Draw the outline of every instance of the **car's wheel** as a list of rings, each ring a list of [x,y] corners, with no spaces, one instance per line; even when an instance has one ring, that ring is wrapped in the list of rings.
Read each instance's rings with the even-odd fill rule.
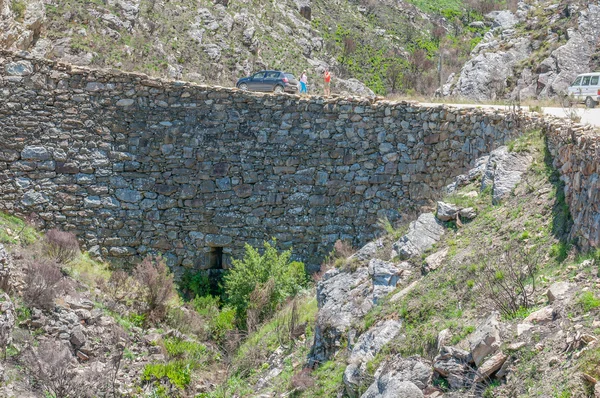
[[[282,86],[278,85],[274,87],[274,93],[280,94],[284,92],[284,88]]]
[[[246,83],[242,83],[238,85],[238,88],[243,91],[247,91],[248,89],[248,85]]]
[[[594,101],[591,97],[587,97],[585,101],[585,104],[587,108],[595,108],[596,104],[597,105],[596,101]]]

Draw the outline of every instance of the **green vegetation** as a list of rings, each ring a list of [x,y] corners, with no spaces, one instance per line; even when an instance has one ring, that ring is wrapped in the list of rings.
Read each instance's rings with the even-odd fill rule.
[[[596,297],[594,293],[590,291],[584,291],[578,298],[578,304],[582,307],[585,312],[588,312],[599,307],[600,307],[600,299]]]
[[[142,381],[159,381],[167,378],[171,384],[180,389],[183,390],[191,383],[191,364],[183,361],[174,361],[163,364],[148,364],[144,369],[142,377]]]
[[[67,266],[63,267],[63,271],[66,271],[70,276],[87,284],[89,286],[99,288],[110,279],[111,273],[108,264],[94,260],[90,257],[88,253],[83,253],[70,262]]]
[[[26,10],[26,4],[24,1],[18,0],[12,0],[10,7],[12,12],[16,15],[16,19],[21,21],[24,19]]]
[[[443,14],[452,15],[450,14],[461,15],[464,10],[464,0],[409,0],[409,2],[413,4],[423,11],[431,13],[441,12]]]
[[[188,296],[192,298],[200,296],[201,297],[211,295],[211,285],[209,277],[207,273],[202,271],[194,272],[186,270],[180,281],[179,286],[180,291],[182,292],[184,296]]]
[[[162,341],[165,349],[170,357],[179,359],[183,359],[200,364],[207,362],[210,358],[210,354],[206,346],[206,345],[192,341],[177,339],[179,338],[167,338]]]
[[[295,329],[305,327],[302,331],[305,337],[308,342],[312,336],[315,318],[318,310],[317,306],[317,302],[312,291],[306,292],[306,294],[299,296],[297,300],[287,305],[279,311],[267,322],[266,322],[241,345],[236,355],[235,363],[239,371],[243,372],[251,370],[253,368],[244,368],[243,362],[246,358],[250,357],[249,353],[262,349],[269,351],[276,350],[280,345],[287,346],[294,342],[292,337],[300,331]]]
[[[39,239],[41,235],[36,230],[33,226],[17,217],[0,212],[0,242],[10,244],[19,244],[28,245],[33,243]]]
[[[233,260],[233,267],[224,278],[227,303],[235,308],[238,319],[242,325],[246,325],[247,310],[256,311],[256,320],[261,320],[273,313],[276,307],[287,298],[296,294],[307,284],[307,277],[302,263],[290,260],[292,254],[290,249],[279,254],[275,246],[265,241],[264,246],[264,253],[260,254],[258,250],[249,245],[245,245],[245,254],[243,260]]]
[[[146,365],[142,375],[142,381],[153,385],[155,393],[159,395],[167,393],[162,382],[166,379],[173,386],[182,391],[187,388],[192,380],[193,370],[206,369],[209,364],[213,360],[213,356],[205,345],[194,341],[175,338],[166,338],[161,342],[168,356],[169,360],[164,363],[155,363]]]
[[[336,396],[341,389],[343,389],[343,375],[346,365],[341,361],[329,361],[317,368],[312,374],[315,380],[315,386],[304,394],[309,397],[331,397]]]

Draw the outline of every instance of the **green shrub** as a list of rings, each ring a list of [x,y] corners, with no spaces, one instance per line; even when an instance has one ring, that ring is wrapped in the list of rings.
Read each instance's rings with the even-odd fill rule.
[[[183,361],[177,361],[173,361],[163,364],[149,364],[145,366],[141,381],[149,382],[164,380],[166,377],[172,385],[183,390],[191,383],[191,364]]]
[[[212,296],[196,296],[195,298],[191,303],[194,308],[198,313],[200,315],[213,317],[217,315],[219,311],[220,303],[220,298]]]
[[[228,307],[224,307],[212,321],[210,327],[213,338],[217,341],[223,341],[229,331],[235,330],[235,326],[236,310],[232,308]]]
[[[211,294],[211,286],[209,277],[206,271],[193,272],[189,270],[186,270],[182,277],[181,282],[178,284],[184,296],[192,297],[201,296],[207,296]]]
[[[220,300],[218,297],[210,296],[205,296],[203,297],[197,296],[191,303],[198,314],[203,318],[205,323],[212,338],[217,341],[222,341],[226,336],[228,332],[235,329],[235,318],[236,312],[234,308],[228,307],[224,307],[220,310]]]
[[[590,291],[586,291],[581,294],[578,299],[578,302],[586,312],[588,312],[599,307],[600,307],[600,299],[599,299],[595,296],[593,292]]]
[[[197,364],[202,364],[208,361],[210,357],[210,354],[206,346],[206,345],[192,341],[183,340],[175,338],[165,338],[163,342],[165,349],[171,358],[180,359],[186,359]]]
[[[133,325],[137,327],[143,327],[146,319],[146,315],[144,314],[140,314],[132,313],[125,317],[125,319]]]
[[[568,243],[563,242],[559,242],[552,245],[550,249],[550,256],[556,258],[557,262],[561,263],[562,262],[568,257],[570,246]]]
[[[23,20],[25,15],[26,10],[26,6],[25,2],[17,0],[13,0],[11,4],[11,9],[12,11],[15,15],[17,20]]]
[[[264,242],[264,254],[260,254],[258,250],[247,244],[245,248],[245,257],[241,260],[233,260],[233,267],[225,277],[225,291],[228,301],[235,310],[237,318],[241,325],[245,326],[247,311],[251,305],[251,297],[252,293],[265,296],[266,301],[256,308],[260,310],[260,318],[272,313],[278,304],[282,303],[285,299],[298,293],[307,282],[307,278],[304,268],[304,264],[300,262],[290,261],[291,255],[291,249],[278,254],[277,249],[268,242]]]

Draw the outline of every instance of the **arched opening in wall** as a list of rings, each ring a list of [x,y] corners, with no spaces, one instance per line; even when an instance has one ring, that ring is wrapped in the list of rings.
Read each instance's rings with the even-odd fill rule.
[[[211,247],[209,252],[208,255],[208,268],[211,269],[222,269],[224,268],[223,257],[223,247]]]

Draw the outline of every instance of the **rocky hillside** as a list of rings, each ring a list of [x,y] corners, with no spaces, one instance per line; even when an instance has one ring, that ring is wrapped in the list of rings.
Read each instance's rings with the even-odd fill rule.
[[[488,27],[482,23],[472,25],[473,21],[481,21],[484,10],[502,7],[504,3],[493,0],[472,1],[450,0],[440,3],[430,0],[355,0],[351,1],[309,0],[202,0],[198,1],[178,0],[169,1],[157,0],[0,0],[0,46],[77,64],[145,72],[151,75],[222,85],[233,85],[238,78],[262,68],[282,68],[298,75],[306,68],[314,86],[320,86],[323,69],[330,66],[334,75],[334,92],[349,92],[361,94],[382,94],[398,91],[430,93],[439,85],[440,77],[436,68],[439,56],[443,51],[442,76],[459,69],[474,45],[482,38]]]
[[[597,317],[600,306],[598,267],[599,253],[579,254],[566,240],[571,221],[564,199],[563,187],[549,161],[542,135],[535,131],[477,161],[476,167],[447,187],[447,196],[435,208],[422,214],[408,226],[397,229],[385,223],[387,234],[350,255],[348,247],[338,244],[317,287],[318,314],[315,321],[309,322],[306,337],[315,336],[310,350],[304,335],[294,344],[274,345],[274,324],[266,324],[256,336],[245,344],[245,361],[220,388],[237,396],[271,397],[292,395],[299,397],[529,397],[540,396],[565,397],[592,397],[597,388],[599,351]]]
[[[450,76],[447,82],[440,91],[443,96],[465,97],[476,100],[551,98],[563,93],[578,74],[598,70],[600,66],[600,7],[597,1],[559,0],[530,0],[519,2],[517,12],[503,11],[489,14],[485,17],[493,23],[493,27],[471,53],[471,58],[458,74]]]
[[[151,256],[136,264],[105,264],[79,252],[75,235],[53,229],[41,234],[35,229],[36,217],[24,221],[5,214],[0,215],[0,347],[4,354],[0,358],[0,397],[183,397],[212,398],[239,397],[448,397],[594,397],[599,389],[600,251],[581,252],[568,240],[569,230],[591,212],[580,212],[573,222],[564,195],[595,195],[582,188],[582,176],[567,177],[572,162],[560,165],[565,189],[545,144],[552,137],[533,130],[475,162],[475,167],[446,187],[444,195],[435,207],[423,207],[410,224],[397,226],[382,218],[382,236],[357,250],[340,241],[311,282],[307,280],[302,263],[290,262],[291,251],[280,253],[267,243],[262,253],[248,246],[244,258],[235,261],[224,277],[224,289],[196,272],[185,273],[176,285],[164,261]],[[571,140],[593,144],[572,131]],[[570,151],[568,142],[559,151]]]

